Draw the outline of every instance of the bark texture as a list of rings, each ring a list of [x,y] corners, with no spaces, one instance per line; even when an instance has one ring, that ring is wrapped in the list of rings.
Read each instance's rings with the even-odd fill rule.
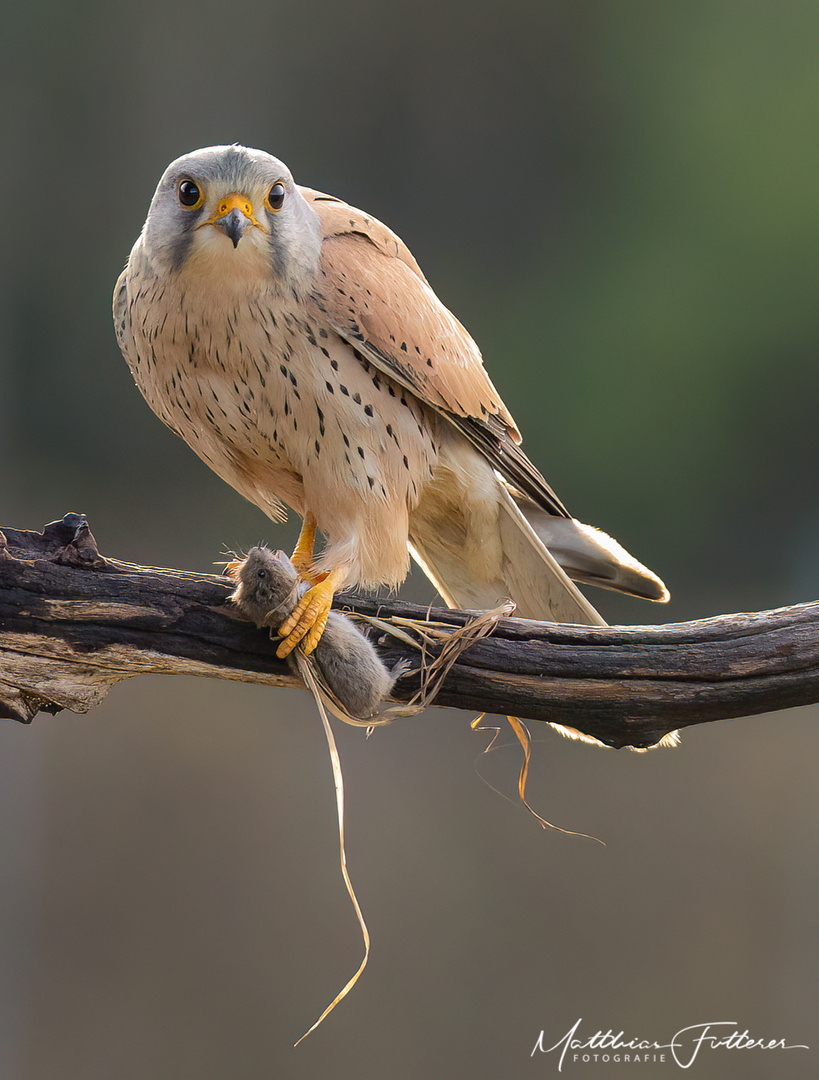
[[[489,636],[472,642],[449,670],[434,704],[568,725],[613,747],[652,745],[669,732],[689,725],[771,711],[819,701],[819,603],[813,602],[766,612],[726,615],[705,620],[661,626],[591,628],[502,618]],[[275,642],[240,617],[228,599],[233,583],[218,576],[140,566],[101,557],[84,515],[69,514],[37,533],[5,528],[0,533],[0,715],[29,723],[38,711],[87,713],[118,681],[144,673],[201,675],[277,686],[298,685],[298,680],[275,654]],[[429,620],[457,631],[473,618],[468,612],[431,610],[393,600],[381,601],[343,593],[335,602],[338,609],[391,619]],[[389,666],[404,658],[418,667],[419,651],[386,635],[378,637],[379,651]],[[420,686],[418,673],[399,679],[394,691],[395,700],[408,701]]]

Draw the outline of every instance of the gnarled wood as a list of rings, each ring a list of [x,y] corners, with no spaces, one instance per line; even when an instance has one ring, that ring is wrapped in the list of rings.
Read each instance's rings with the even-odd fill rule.
[[[819,603],[813,602],[767,612],[727,615],[705,620],[661,626],[595,628],[503,619],[490,637],[473,642],[448,673],[435,704],[569,725],[614,747],[651,745],[676,728],[819,701]],[[0,715],[28,723],[39,710],[87,712],[119,681],[143,673],[202,675],[278,686],[298,684],[266,634],[241,619],[227,600],[233,584],[218,576],[138,566],[101,557],[83,515],[70,514],[37,533],[4,528],[0,534]],[[469,621],[470,613],[427,609],[393,600],[379,601],[346,594],[336,599],[336,607],[362,614],[432,620],[456,628]],[[385,638],[379,650],[390,665],[403,658],[417,663],[418,653],[400,642]],[[407,701],[418,688],[418,674],[398,680],[395,699]]]

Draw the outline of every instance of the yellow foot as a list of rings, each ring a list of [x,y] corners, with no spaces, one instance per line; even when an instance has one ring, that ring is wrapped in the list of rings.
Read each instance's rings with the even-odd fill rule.
[[[316,647],[324,631],[330,611],[335,590],[346,574],[344,569],[337,569],[331,572],[305,592],[298,604],[286,621],[279,628],[278,633],[283,639],[277,650],[277,657],[286,658],[299,643],[303,641],[302,650],[308,656]]]

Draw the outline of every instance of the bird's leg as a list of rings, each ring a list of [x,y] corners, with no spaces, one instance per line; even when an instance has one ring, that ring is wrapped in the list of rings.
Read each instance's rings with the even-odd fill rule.
[[[278,633],[283,640],[278,647],[276,655],[280,658],[286,658],[303,639],[303,651],[307,656],[315,649],[325,628],[336,589],[342,584],[346,576],[346,568],[340,566],[325,575],[306,591],[291,614],[279,628]]]
[[[283,638],[277,650],[277,656],[285,659],[301,641],[304,653],[308,655],[314,650],[320,639],[326,625],[335,590],[345,577],[344,568],[327,573],[317,574],[314,569],[314,551],[317,523],[314,515],[309,511],[304,514],[302,527],[291,560],[301,579],[311,583],[311,588],[306,591],[291,614],[279,629],[279,636]]]
[[[309,581],[314,584],[318,580],[313,570],[315,540],[317,525],[315,517],[309,510],[304,516],[301,531],[291,557],[291,561],[302,580]]]

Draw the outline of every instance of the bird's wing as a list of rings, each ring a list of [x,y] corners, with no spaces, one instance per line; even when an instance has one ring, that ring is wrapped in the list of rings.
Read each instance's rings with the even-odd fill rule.
[[[113,315],[116,337],[121,350],[132,372],[135,364],[133,336],[131,332],[127,293],[127,279],[128,271],[127,267],[122,272],[117,280],[113,295]]]
[[[323,228],[321,275],[314,298],[337,333],[378,369],[442,414],[459,429],[506,479],[552,515],[569,516],[567,510],[520,448],[521,435],[486,371],[478,347],[462,325],[437,298],[405,244],[381,222],[335,198],[307,188],[299,190],[318,214]]]

